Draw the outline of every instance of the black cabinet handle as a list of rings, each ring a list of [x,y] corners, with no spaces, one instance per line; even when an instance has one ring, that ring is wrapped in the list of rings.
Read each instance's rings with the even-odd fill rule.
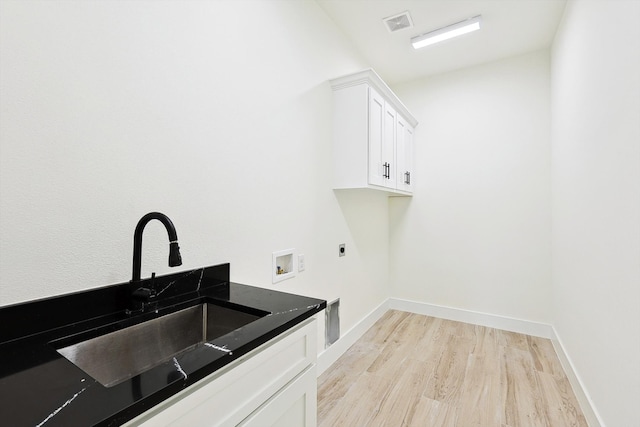
[[[383,165],[384,169],[383,170],[383,178],[389,179],[390,178],[389,173],[390,166],[388,162],[385,162]]]
[[[410,173],[411,172],[407,171],[405,173],[405,184],[409,185],[411,184]]]

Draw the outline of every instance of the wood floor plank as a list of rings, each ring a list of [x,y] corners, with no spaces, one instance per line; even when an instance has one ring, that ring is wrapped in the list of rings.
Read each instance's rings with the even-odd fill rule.
[[[457,412],[456,408],[450,405],[427,398],[421,397],[418,401],[414,412],[406,425],[408,427],[423,427],[427,426],[450,427],[454,427],[459,426],[457,419]],[[390,426],[399,425],[401,424],[391,424]]]
[[[426,427],[588,427],[550,340],[454,321],[390,310],[320,377],[318,383],[318,422],[321,427],[421,426]]]
[[[476,329],[476,325],[474,325],[467,323],[448,320],[446,322],[450,334],[453,335],[464,338],[473,339],[477,333]]]
[[[368,341],[361,340],[352,345],[348,350],[340,359],[340,363],[335,364],[318,378],[319,387],[318,394],[326,398],[318,400],[318,418],[322,419],[336,406],[371,363],[375,360],[380,351],[379,347]]]
[[[396,323],[393,334],[384,339],[381,351],[378,356],[371,365],[367,368],[367,372],[381,375],[392,376],[396,377],[396,372],[400,369],[405,359],[410,356],[411,350],[407,344],[416,340],[415,332],[415,328],[412,328],[411,315],[405,317],[400,321]]]
[[[406,317],[400,322],[396,326],[394,330],[394,336],[385,340],[381,350],[375,361],[367,368],[367,372],[382,375],[389,375],[396,376],[398,370],[403,369],[402,366],[408,358],[419,360],[420,349],[416,349],[416,343],[424,341],[428,332],[427,322],[424,316],[412,314]]]
[[[499,360],[495,358],[472,354],[469,359],[463,384],[461,397],[459,405],[459,419],[465,426],[482,427],[501,427],[502,416],[501,407],[495,403],[500,401],[501,388],[499,372],[500,368]]]
[[[499,344],[503,346],[516,348],[525,351],[529,351],[529,344],[527,341],[527,337],[526,335],[513,332],[510,331],[498,330],[498,337]]]
[[[501,382],[503,389],[502,395],[505,409],[503,416],[503,422],[514,427],[529,427],[548,426],[549,424],[545,417],[544,405],[536,377],[532,359],[529,352],[515,347],[504,346],[502,355]]]
[[[442,343],[445,349],[436,364],[433,375],[431,376],[423,393],[424,397],[445,403],[451,403],[458,399],[460,395],[466,369],[469,354],[473,346],[473,341],[467,338],[450,335],[446,342]]]
[[[555,426],[588,427],[586,420],[580,409],[574,394],[568,381],[566,378],[558,378],[553,375],[542,372],[538,372],[537,374],[546,404],[550,426]]]
[[[383,377],[365,372],[358,379],[348,394],[344,396],[339,403],[327,416],[319,421],[319,427],[352,426],[371,426],[371,420],[380,410],[380,406],[386,399],[396,379]]]
[[[422,389],[433,372],[433,367],[427,362],[411,359],[406,359],[397,377],[397,381],[393,385],[389,393],[381,404],[380,409],[372,419],[369,425],[374,426],[409,425],[410,420],[414,418],[416,409],[419,402],[420,396],[412,391],[418,389]]]
[[[544,372],[552,375],[557,378],[564,378],[565,374],[556,353],[550,340],[536,337],[527,336],[527,339],[531,355],[534,361],[535,369],[540,372]]]
[[[387,340],[392,338],[396,330],[405,319],[411,315],[410,313],[394,310],[389,310],[384,314],[382,318],[375,323],[363,336],[361,340],[385,344]]]
[[[449,334],[446,328],[446,320],[425,316],[421,316],[427,319],[424,323],[424,334],[419,341],[412,343],[413,347],[412,357],[418,360],[436,363],[441,358],[442,354],[445,350],[445,347],[440,344],[444,338],[448,338]]]
[[[475,327],[474,347],[472,350],[472,354],[484,357],[486,361],[492,360],[497,363],[500,358],[500,346],[498,342],[498,331],[492,328],[477,326]]]

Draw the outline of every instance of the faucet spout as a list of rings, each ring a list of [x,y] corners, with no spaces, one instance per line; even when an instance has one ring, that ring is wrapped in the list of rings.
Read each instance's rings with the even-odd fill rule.
[[[170,243],[168,265],[171,267],[182,265],[181,255],[179,250],[177,234],[174,226],[171,220],[164,214],[157,212],[152,212],[143,216],[139,221],[135,229],[134,236],[133,263],[133,267],[132,282],[136,282],[140,281],[141,275],[141,267],[142,237],[143,231],[148,222],[155,219],[161,221],[167,231]]]

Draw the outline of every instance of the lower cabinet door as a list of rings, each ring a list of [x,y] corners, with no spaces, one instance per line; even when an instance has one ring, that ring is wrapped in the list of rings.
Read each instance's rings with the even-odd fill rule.
[[[317,427],[317,391],[316,366],[312,365],[273,396],[238,425],[244,427]]]

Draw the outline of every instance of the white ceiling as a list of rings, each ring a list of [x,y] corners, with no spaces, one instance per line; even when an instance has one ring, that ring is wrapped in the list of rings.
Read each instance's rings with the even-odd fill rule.
[[[347,36],[371,66],[389,84],[395,84],[415,79],[545,48],[550,46],[562,16],[566,1],[562,0],[316,0],[335,23]],[[482,25],[481,30],[431,46],[416,50],[410,44],[411,37],[446,26],[477,15],[482,15]],[[405,11],[409,11],[413,21],[413,27],[390,33],[382,19]]]

